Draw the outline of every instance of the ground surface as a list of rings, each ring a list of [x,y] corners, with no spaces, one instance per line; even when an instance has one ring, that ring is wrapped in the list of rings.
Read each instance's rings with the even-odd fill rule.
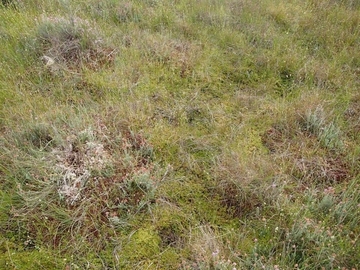
[[[0,269],[323,269],[360,269],[360,263],[360,49],[360,3],[353,0],[216,0],[141,0],[128,1],[98,0],[79,1],[9,0],[0,3]]]

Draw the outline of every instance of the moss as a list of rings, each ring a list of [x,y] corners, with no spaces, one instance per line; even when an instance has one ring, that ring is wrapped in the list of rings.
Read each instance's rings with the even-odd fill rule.
[[[22,250],[14,244],[5,240],[6,241],[1,242],[0,259],[0,269],[17,269],[21,270],[34,269],[64,269],[66,261],[58,257],[50,251],[41,249],[33,250]]]
[[[162,252],[159,258],[159,265],[161,265],[162,269],[178,269],[180,263],[180,259],[181,253],[179,253],[179,250],[172,248],[168,248]]]
[[[9,194],[8,192],[0,191],[0,224],[3,224],[8,218],[8,212],[10,209],[12,202],[13,199],[12,198]]]
[[[132,262],[141,261],[148,261],[153,260],[155,256],[159,254],[160,250],[160,244],[161,240],[155,231],[149,228],[146,228],[138,230],[133,234],[129,237],[128,242],[122,251],[120,255],[124,260]]]

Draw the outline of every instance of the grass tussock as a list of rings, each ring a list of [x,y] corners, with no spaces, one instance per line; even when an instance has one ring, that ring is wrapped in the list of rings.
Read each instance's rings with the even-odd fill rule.
[[[36,43],[37,54],[40,55],[45,65],[54,71],[62,66],[71,69],[78,69],[84,66],[88,68],[96,70],[105,66],[110,67],[114,61],[116,50],[110,47],[105,45],[103,40],[100,35],[88,21],[75,17],[68,19],[61,17],[44,17],[39,24],[36,36]]]
[[[104,248],[107,242],[116,235],[116,228],[127,227],[131,215],[145,211],[154,202],[156,186],[161,179],[156,179],[156,166],[152,161],[152,148],[142,135],[133,133],[124,122],[117,122],[115,112],[102,117],[94,115],[87,116],[90,125],[83,129],[79,126],[73,128],[70,133],[59,133],[57,127],[52,125],[44,125],[30,129],[24,134],[18,135],[22,140],[17,149],[12,151],[24,156],[24,163],[19,162],[12,162],[13,169],[18,171],[25,165],[24,171],[15,177],[23,177],[22,183],[18,185],[19,204],[11,210],[9,223],[15,220],[21,224],[29,244],[33,249],[38,242],[47,243],[48,248],[59,248],[65,251],[69,248],[74,252],[80,252],[84,246],[98,251]],[[42,168],[38,171],[36,160],[42,159]],[[80,119],[73,119],[74,123]],[[11,145],[11,140],[6,142]],[[41,226],[35,224],[41,222]]]
[[[259,269],[359,269],[359,240],[360,104],[359,3],[352,0],[263,1],[259,3],[248,0],[152,1],[51,1],[45,0],[17,1],[0,1],[0,176],[0,268],[9,269]]]

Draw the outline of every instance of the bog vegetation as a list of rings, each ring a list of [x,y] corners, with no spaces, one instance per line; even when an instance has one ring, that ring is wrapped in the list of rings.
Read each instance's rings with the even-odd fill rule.
[[[1,0],[0,10],[0,269],[7,269],[272,269],[360,269],[360,2],[355,0],[178,0],[174,1],[158,0],[95,0],[79,1],[57,0]]]

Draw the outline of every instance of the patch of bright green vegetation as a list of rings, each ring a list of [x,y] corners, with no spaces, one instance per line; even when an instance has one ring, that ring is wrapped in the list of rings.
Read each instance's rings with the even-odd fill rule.
[[[58,256],[54,257],[54,252],[43,250],[29,249],[31,250],[21,250],[17,249],[13,243],[3,240],[1,244],[0,267],[4,269],[28,269],[30,268],[35,269],[39,268],[46,269],[63,269],[66,264],[66,258],[62,258]]]
[[[0,267],[14,269],[345,269],[359,269],[360,175],[360,94],[360,4],[351,0],[277,0],[273,1],[229,0],[128,1],[98,0],[85,1],[8,0],[0,2],[0,210]]]

